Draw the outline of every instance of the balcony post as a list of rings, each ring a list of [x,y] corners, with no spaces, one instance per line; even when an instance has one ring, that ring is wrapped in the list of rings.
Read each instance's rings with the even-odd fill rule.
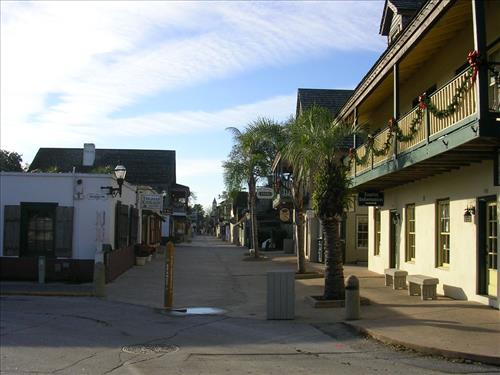
[[[355,106],[353,112],[353,117],[354,125],[357,126],[358,124],[358,108],[359,107]],[[355,133],[353,136],[353,147],[355,151],[358,146],[357,143],[357,136]],[[354,165],[354,177],[356,177],[356,173],[357,165],[355,158],[353,161]]]
[[[424,117],[423,121],[424,121],[425,132],[426,144],[429,144],[430,140],[431,131],[430,126],[430,114],[428,110],[427,109],[423,109],[424,113],[423,115]]]
[[[393,66],[393,116],[396,121],[398,121],[400,116],[400,106],[399,83],[399,62],[396,62]],[[396,133],[393,136],[393,153],[395,159],[397,157],[398,147]]]
[[[472,0],[473,27],[474,41],[474,49],[479,52],[482,63],[479,66],[478,76],[476,82],[476,108],[479,119],[480,127],[487,124],[488,112],[488,86],[487,88],[488,73],[486,61],[487,57],[486,34],[485,25],[486,23],[484,11],[484,4],[483,0]]]

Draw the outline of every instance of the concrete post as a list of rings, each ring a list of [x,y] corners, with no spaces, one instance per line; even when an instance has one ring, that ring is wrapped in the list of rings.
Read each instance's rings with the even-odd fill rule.
[[[46,261],[45,256],[39,256],[38,259],[38,282],[39,284],[43,284],[45,283],[46,275]]]
[[[96,297],[106,297],[106,289],[105,287],[106,279],[105,273],[104,254],[102,251],[97,251],[95,255],[94,270],[94,289]]]
[[[347,279],[345,283],[345,306],[346,320],[358,320],[360,317],[360,302],[359,285],[359,281],[357,277],[351,274]]]
[[[173,304],[173,268],[175,247],[172,241],[168,241],[166,247],[165,263],[165,267],[164,272],[165,272],[164,281],[165,285],[164,288],[164,307],[167,309],[171,309]]]

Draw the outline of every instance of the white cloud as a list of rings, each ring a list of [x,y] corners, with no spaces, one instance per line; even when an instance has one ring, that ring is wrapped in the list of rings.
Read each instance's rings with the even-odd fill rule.
[[[382,47],[381,39],[377,38],[375,28],[369,29],[366,25],[377,25],[381,5],[377,2],[196,2],[12,2],[1,2],[1,123],[2,147],[28,142],[25,135],[30,133],[38,145],[49,138],[47,134],[58,134],[57,140],[51,141],[66,144],[83,137],[103,137],[119,128],[126,134],[136,134],[140,126],[143,132],[188,131],[233,122],[239,124],[246,121],[237,116],[255,112],[250,105],[213,113],[198,112],[176,113],[160,113],[117,121],[110,118],[110,114],[135,102],[143,96],[231,76],[253,69],[298,61],[333,50],[344,51],[354,49],[374,50]],[[47,106],[45,102],[49,93],[57,93],[61,102]],[[286,102],[289,98],[277,99]],[[259,109],[266,105],[260,102]]]

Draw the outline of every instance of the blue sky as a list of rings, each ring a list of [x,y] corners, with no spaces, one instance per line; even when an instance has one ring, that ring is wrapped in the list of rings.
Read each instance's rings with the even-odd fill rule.
[[[82,147],[85,142],[95,143],[97,148],[174,149],[177,156],[177,182],[191,187],[202,205],[207,206],[224,189],[221,164],[231,148],[232,138],[225,128],[231,126],[242,128],[260,115],[282,121],[295,113],[297,88],[354,88],[385,48],[385,39],[378,34],[383,1],[231,2],[120,2],[116,1],[82,2],[5,1],[1,3],[1,148],[21,153],[25,162],[30,163],[39,147]]]

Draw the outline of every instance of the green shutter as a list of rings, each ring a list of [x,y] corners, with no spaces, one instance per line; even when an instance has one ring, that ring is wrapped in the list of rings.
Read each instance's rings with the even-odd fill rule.
[[[71,258],[72,256],[73,224],[73,220],[74,208],[70,207],[58,206],[56,210],[55,243],[55,257],[66,257]]]
[[[21,210],[20,206],[6,205],[4,208],[4,239],[3,256],[20,256],[20,226]]]

